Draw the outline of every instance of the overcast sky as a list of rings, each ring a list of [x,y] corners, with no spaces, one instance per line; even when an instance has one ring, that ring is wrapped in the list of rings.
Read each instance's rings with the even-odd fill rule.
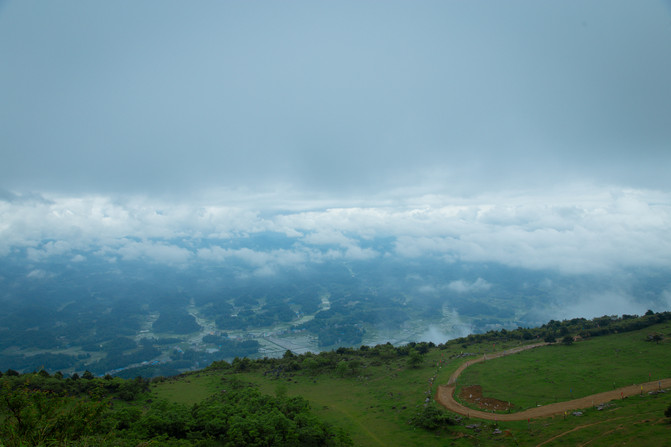
[[[11,191],[82,193],[172,194],[224,187],[271,191],[282,188],[332,197],[369,195],[407,188],[463,194],[504,188],[541,187],[579,180],[632,187],[669,188],[671,159],[671,9],[664,1],[463,1],[211,2],[139,1],[105,2],[73,1],[49,2],[23,0],[3,2],[0,12],[0,138],[2,142],[1,187]]]
[[[387,255],[359,245],[362,238],[393,237],[393,255],[409,257],[432,254],[447,260],[492,261],[532,268],[550,268],[567,273],[647,266],[671,268],[671,2],[659,0],[451,1],[118,1],[112,2],[11,0],[0,3],[0,255],[22,246],[34,261],[71,251],[73,261],[87,244],[112,257],[181,263],[198,259],[223,260],[228,256],[246,257],[254,264],[315,262],[323,255],[365,260]],[[187,250],[156,238],[238,237],[259,231],[279,231],[297,240],[293,251],[265,253]],[[336,253],[312,250],[331,243],[341,247]]]

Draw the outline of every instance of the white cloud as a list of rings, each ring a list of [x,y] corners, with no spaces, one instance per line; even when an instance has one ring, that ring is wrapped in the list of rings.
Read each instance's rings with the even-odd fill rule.
[[[368,248],[362,248],[356,245],[352,245],[346,249],[343,256],[345,259],[356,260],[368,260],[376,258],[378,254],[374,249]]]
[[[56,275],[54,274],[41,269],[35,269],[31,271],[25,276],[28,278],[41,280],[42,279],[47,279],[52,278]]]
[[[277,197],[272,210],[257,209],[254,201],[243,205],[244,197],[227,196],[206,204],[196,201],[171,204],[139,197],[120,199],[97,196],[73,197],[49,196],[40,200],[0,201],[0,254],[8,255],[13,249],[25,249],[29,260],[40,262],[56,255],[72,257],[89,251],[123,259],[143,259],[174,264],[183,264],[195,259],[205,262],[222,261],[231,256],[255,268],[268,265],[295,266],[332,259],[369,260],[381,256],[403,259],[430,256],[444,262],[493,262],[530,269],[547,269],[565,273],[603,273],[636,267],[671,267],[671,194],[652,191],[619,189],[580,185],[553,191],[529,192],[501,192],[494,195],[466,198],[435,195],[411,197],[364,206],[304,210],[294,198],[288,199],[289,209],[282,209],[282,197]],[[261,247],[244,247],[245,238],[264,231],[285,234],[291,246],[280,250]],[[202,239],[227,241],[235,239],[242,248],[229,249],[201,244]],[[383,238],[391,245],[367,247],[365,242]],[[303,207],[314,206],[314,202],[306,201]],[[272,201],[264,197],[264,205]]]
[[[38,249],[31,247],[27,249],[27,258],[33,261],[39,261],[48,258],[48,257],[60,255],[68,253],[72,250],[72,245],[67,241],[60,240],[58,241],[49,241],[45,243]]]
[[[477,278],[474,282],[470,282],[463,280],[459,280],[453,281],[448,284],[447,288],[455,292],[460,293],[467,293],[483,291],[489,290],[493,286],[485,280],[481,278]]]
[[[212,247],[197,249],[197,255],[200,260],[207,262],[221,263],[234,262],[241,262],[252,268],[254,274],[261,276],[269,276],[275,274],[280,267],[287,268],[300,268],[309,262],[320,262],[315,257],[316,254],[308,250],[299,248],[294,250],[289,250],[281,249],[265,251],[258,251],[247,248],[235,249],[227,249],[217,246]]]
[[[125,260],[136,260],[141,259],[159,263],[178,265],[184,265],[190,260],[193,254],[189,250],[173,245],[150,241],[124,241],[125,243],[115,251]]]
[[[456,241],[454,238],[434,237],[426,237],[400,236],[396,239],[394,251],[401,256],[411,258],[420,257],[430,255],[437,255],[447,260],[454,256]]]
[[[651,304],[637,301],[633,296],[618,290],[606,290],[606,291],[591,293],[586,296],[565,301],[560,308],[554,309],[551,313],[554,319],[588,318],[592,318],[605,315],[615,315],[630,314],[643,315]]]
[[[312,245],[335,245],[348,246],[352,244],[352,240],[342,234],[342,232],[329,228],[330,229],[320,230],[304,235],[301,239],[304,243]]]

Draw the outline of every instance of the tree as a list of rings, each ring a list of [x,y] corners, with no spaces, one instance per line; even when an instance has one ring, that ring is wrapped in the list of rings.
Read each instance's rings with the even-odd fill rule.
[[[374,351],[379,356],[384,359],[391,359],[397,356],[396,348],[389,342],[383,345],[379,345],[375,346]]]
[[[430,347],[428,343],[424,342],[423,342],[415,344],[415,348],[419,354],[426,354],[429,350]],[[502,333],[504,333],[505,329],[502,329]]]
[[[413,349],[409,352],[409,357],[407,361],[408,366],[412,368],[418,368],[423,362],[423,356],[417,351]]]
[[[309,357],[304,359],[301,366],[312,374],[316,374],[319,368],[319,364],[316,359],[312,358],[313,357]]]
[[[361,360],[355,358],[351,360],[350,360],[348,365],[352,372],[352,373],[357,374],[361,371],[360,370],[362,364]]]
[[[548,343],[555,343],[556,341],[555,335],[549,334],[545,336],[544,341]]]
[[[288,385],[284,382],[278,382],[275,387],[275,395],[278,399],[282,399],[286,398],[288,390]]]
[[[0,391],[0,418],[3,422],[0,426],[0,438],[9,446],[38,445],[68,445],[73,441],[96,432],[103,420],[107,407],[104,403],[83,401],[68,397],[58,396],[51,392],[10,387],[6,382]]]
[[[252,363],[249,358],[245,357],[241,358],[237,357],[235,357],[232,363],[232,365],[233,369],[237,372],[248,371],[251,367]]]
[[[343,361],[338,362],[335,369],[336,374],[340,377],[344,377],[347,372],[348,368],[348,365],[346,361],[342,360]]]
[[[563,337],[562,342],[563,344],[568,346],[572,345],[574,341],[572,336],[568,335],[567,335]]]
[[[662,335],[658,333],[655,333],[651,338],[652,341],[655,341],[656,344],[659,344],[663,339]]]

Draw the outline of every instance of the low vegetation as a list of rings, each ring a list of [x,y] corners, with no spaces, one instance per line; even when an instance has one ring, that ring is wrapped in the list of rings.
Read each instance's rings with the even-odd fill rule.
[[[469,420],[448,412],[432,401],[436,391],[463,362],[480,355],[555,337],[557,344],[473,365],[461,374],[458,385],[479,384],[485,395],[514,403],[512,411],[590,394],[626,384],[658,379],[671,371],[669,351],[671,335],[671,313],[649,313],[643,316],[602,317],[592,320],[579,319],[548,323],[538,328],[494,331],[471,335],[442,344],[414,343],[398,347],[387,344],[296,355],[288,350],[282,358],[251,359],[238,356],[232,362],[218,361],[202,370],[170,377],[123,379],[111,376],[97,377],[88,372],[70,377],[42,371],[22,375],[11,369],[0,376],[0,446],[39,445],[85,445],[134,446],[152,442],[159,445],[405,445],[539,445],[613,445],[616,440],[644,440],[651,445],[662,445],[668,438],[671,409],[671,392],[637,396],[615,401],[605,407],[585,409],[576,415],[516,422]]]
[[[0,446],[51,445],[85,445],[136,446],[151,440],[167,446],[197,445],[203,446],[218,445],[280,445],[335,446],[351,445],[351,440],[347,435],[325,423],[312,414],[309,403],[301,397],[275,397],[263,394],[249,384],[233,379],[224,381],[226,388],[190,406],[166,400],[154,401],[148,397],[148,382],[141,378],[135,380],[49,377],[45,372],[34,374],[3,376],[0,398]]]

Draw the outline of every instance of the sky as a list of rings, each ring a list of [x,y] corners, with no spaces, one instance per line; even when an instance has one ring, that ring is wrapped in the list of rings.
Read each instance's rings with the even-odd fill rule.
[[[157,0],[112,2],[5,0],[0,7],[0,256],[20,249],[37,260],[93,247],[106,255],[180,264],[203,258],[223,263],[228,255],[246,257],[261,267],[283,262],[316,262],[327,254],[345,259],[435,256],[445,261],[492,262],[570,274],[671,267],[671,42],[671,2],[659,0],[521,1],[390,1],[184,2]],[[261,231],[281,232],[296,241],[291,250],[258,253],[190,250],[167,241],[176,239],[239,238]],[[360,241],[380,237],[393,238],[393,250],[380,254]]]

